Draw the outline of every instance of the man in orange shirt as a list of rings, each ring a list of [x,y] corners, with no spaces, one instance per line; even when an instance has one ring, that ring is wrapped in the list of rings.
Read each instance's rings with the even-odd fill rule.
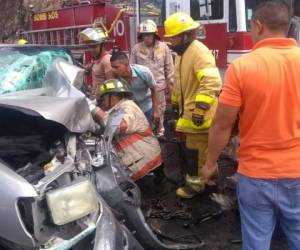
[[[289,21],[289,8],[283,1],[267,1],[260,4],[253,13],[251,24],[251,33],[255,45],[252,52],[234,61],[229,67],[226,74],[223,90],[219,99],[219,103],[213,124],[210,130],[208,154],[207,161],[202,171],[207,184],[212,184],[211,178],[216,170],[216,162],[221,152],[229,140],[232,128],[237,117],[239,114],[240,143],[237,193],[242,225],[243,249],[269,249],[272,236],[276,223],[279,222],[288,239],[289,249],[300,249],[300,69],[300,51],[295,40],[286,37]]]

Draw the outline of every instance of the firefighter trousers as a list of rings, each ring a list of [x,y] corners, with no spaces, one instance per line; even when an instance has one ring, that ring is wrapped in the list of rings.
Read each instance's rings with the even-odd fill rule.
[[[185,163],[186,179],[186,184],[195,187],[194,189],[204,189],[205,185],[203,177],[201,175],[201,170],[206,161],[207,156],[208,144],[208,133],[204,134],[185,134],[186,138],[184,150],[184,156],[186,164]]]

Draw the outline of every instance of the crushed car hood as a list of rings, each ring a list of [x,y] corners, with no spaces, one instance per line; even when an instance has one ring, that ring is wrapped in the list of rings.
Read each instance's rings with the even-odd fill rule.
[[[94,131],[96,126],[91,115],[87,102],[84,96],[78,97],[69,97],[67,98],[63,97],[41,96],[30,96],[20,97],[22,96],[15,97],[11,97],[0,98],[0,106],[7,108],[18,110],[26,114],[34,116],[40,115],[46,119],[54,121],[63,125],[71,132],[82,133],[88,131]]]

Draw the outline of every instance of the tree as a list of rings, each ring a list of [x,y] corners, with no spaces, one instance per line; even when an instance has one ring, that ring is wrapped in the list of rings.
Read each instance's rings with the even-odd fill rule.
[[[19,30],[28,28],[29,21],[28,14],[29,14],[24,7],[23,2],[23,0],[13,0],[15,1],[7,0],[0,0],[0,7],[1,5],[0,14],[1,17],[0,22],[0,42],[4,43],[5,42],[13,42],[15,38],[16,40],[16,35],[18,31]]]

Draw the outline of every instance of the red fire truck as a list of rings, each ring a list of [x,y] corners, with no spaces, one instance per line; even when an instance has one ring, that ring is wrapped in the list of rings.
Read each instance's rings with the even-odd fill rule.
[[[78,39],[78,33],[83,29],[91,26],[95,19],[100,19],[108,29],[111,40],[111,45],[116,45],[126,51],[130,51],[137,41],[137,27],[140,21],[147,19],[152,19],[158,24],[161,37],[163,37],[163,22],[170,14],[180,11],[190,14],[195,20],[199,20],[202,24],[203,28],[199,30],[199,39],[203,42],[211,49],[217,60],[217,65],[221,68],[226,68],[227,64],[239,56],[248,52],[252,46],[249,30],[249,25],[254,6],[261,0],[153,0],[95,1],[85,1],[79,0],[77,5],[47,12],[35,13],[32,16],[32,31],[24,32],[24,36],[30,43],[37,44],[46,44],[66,46],[70,47],[77,57],[84,55],[82,45]],[[287,0],[291,2],[294,0]]]
[[[70,48],[76,58],[85,61],[85,48],[79,39],[79,32],[88,27],[92,27],[93,22],[96,20],[101,22],[106,26],[110,36],[110,46],[115,45],[124,50],[129,50],[133,43],[133,39],[134,35],[131,27],[135,27],[132,9],[127,9],[119,8],[109,2],[93,0],[95,1],[80,1],[76,4],[59,9],[46,12],[37,13],[33,13],[31,23],[32,30],[28,31],[22,32],[22,36],[32,44],[43,44],[56,45]]]

